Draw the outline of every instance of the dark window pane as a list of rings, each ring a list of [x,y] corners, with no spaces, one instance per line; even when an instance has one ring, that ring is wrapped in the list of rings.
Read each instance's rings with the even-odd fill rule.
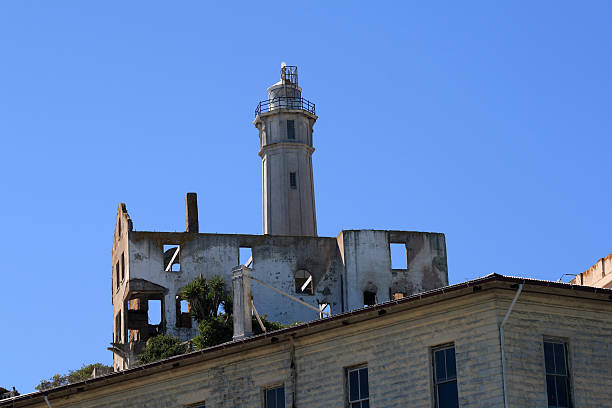
[[[364,408],[369,408],[369,401],[364,401],[361,403],[361,407]]]
[[[445,360],[445,355],[444,350],[438,350],[434,352],[435,368],[435,376],[436,382],[442,381],[446,379]]]
[[[555,369],[554,348],[553,344],[548,342],[544,342],[545,365],[546,369],[546,373],[555,373],[556,371]]]
[[[354,403],[350,404],[350,407],[353,408],[361,408],[361,403],[357,402],[358,403]]]
[[[266,408],[276,408],[275,405],[274,390],[270,389],[269,389],[267,390],[266,391]]]
[[[556,407],[557,405],[556,391],[555,376],[551,375],[547,375],[546,377],[547,387],[548,403],[549,407]]]
[[[284,387],[281,387],[277,389],[276,396],[276,407],[279,408],[284,408],[285,404],[285,400]]]
[[[557,376],[556,379],[557,402],[557,407],[569,407],[566,376]]]
[[[458,396],[457,385],[456,381],[451,381],[445,383],[439,384],[438,389],[438,396],[439,408],[459,408],[458,400]]]
[[[352,401],[359,400],[359,388],[358,373],[357,369],[349,372],[349,401]]]
[[[287,131],[288,139],[295,139],[295,128],[294,121],[292,120],[288,120],[287,123]]]
[[[445,350],[446,352],[446,375],[447,379],[451,379],[456,378],[456,370],[455,351],[454,347]]]
[[[360,390],[360,399],[368,398],[369,396],[368,379],[368,373],[367,368],[363,368],[359,370]]]
[[[556,369],[556,374],[566,375],[566,367],[565,348],[564,344],[560,343],[555,343],[554,346],[555,361]]]

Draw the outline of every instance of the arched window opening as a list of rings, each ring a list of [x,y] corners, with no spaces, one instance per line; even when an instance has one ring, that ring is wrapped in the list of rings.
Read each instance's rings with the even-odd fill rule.
[[[367,290],[363,292],[364,303],[364,307],[372,306],[376,304],[377,303],[376,296],[376,292],[369,290]]]
[[[180,295],[176,295],[176,328],[192,328],[192,319],[190,311],[189,303],[185,300],[180,297]]]
[[[314,293],[313,283],[312,276],[308,271],[304,270],[298,270],[295,274],[296,293],[300,294],[313,295]]]

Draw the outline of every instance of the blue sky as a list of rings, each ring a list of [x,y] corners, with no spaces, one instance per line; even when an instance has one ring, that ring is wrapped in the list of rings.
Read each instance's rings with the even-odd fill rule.
[[[0,386],[29,393],[41,379],[93,362],[112,362],[107,346],[112,339],[111,246],[117,204],[125,201],[136,230],[184,231],[184,194],[189,191],[198,192],[201,232],[261,233],[261,165],[253,114],[267,87],[278,80],[281,60],[298,67],[304,96],[317,104],[314,165],[319,235],[336,236],[339,230],[365,228],[433,231],[446,233],[450,282],[455,283],[494,272],[556,281],[564,273],[579,273],[612,251],[612,141],[612,1],[419,2],[285,2],[37,1],[0,1],[0,139],[2,148],[0,217],[3,270],[0,300],[1,349]]]

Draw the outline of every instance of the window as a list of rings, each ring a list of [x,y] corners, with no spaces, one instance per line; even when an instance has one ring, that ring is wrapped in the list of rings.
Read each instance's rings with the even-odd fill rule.
[[[434,386],[435,408],[459,408],[456,369],[455,349],[454,344],[450,344],[437,347],[433,349],[434,379]]]
[[[125,260],[124,253],[122,253],[121,256],[121,281],[125,280],[124,279],[125,271]]]
[[[294,172],[290,172],[290,186],[292,189],[296,189],[297,187],[296,173]]]
[[[264,389],[264,404],[265,408],[285,408],[285,400],[284,385],[275,387],[271,388]]]
[[[238,263],[239,265],[243,265],[247,267],[251,267],[253,261],[252,254],[252,248],[248,247],[239,247],[239,258]]]
[[[561,341],[544,340],[544,350],[546,377],[548,401],[548,407],[559,408],[566,408],[570,407],[569,379],[567,359],[567,344]]]
[[[362,367],[347,370],[348,400],[348,408],[369,408],[369,398],[368,375],[367,365]]]
[[[116,272],[116,286],[117,290],[119,288],[120,280],[120,266],[119,261],[117,261],[115,270]]]
[[[299,270],[295,272],[295,292],[299,294],[313,295],[313,284],[312,275],[308,271],[304,270]]]
[[[160,325],[161,321],[162,309],[161,300],[153,299],[148,299],[148,325]]]
[[[376,292],[369,290],[365,290],[363,296],[364,294],[364,307],[371,306],[375,305],[377,303],[376,296]]]
[[[320,312],[319,313],[319,317],[322,318],[330,317],[331,315],[331,309],[330,304],[326,303],[319,303],[319,308]]]
[[[192,320],[188,302],[180,297],[180,295],[176,295],[176,328],[192,328]]]
[[[295,127],[294,120],[287,120],[287,135],[288,139],[295,139]]]
[[[180,261],[180,245],[173,244],[175,245],[163,245],[164,271],[168,272],[172,271],[173,272],[181,272]]]
[[[392,269],[407,269],[407,249],[405,243],[390,243],[390,249],[391,265]]]

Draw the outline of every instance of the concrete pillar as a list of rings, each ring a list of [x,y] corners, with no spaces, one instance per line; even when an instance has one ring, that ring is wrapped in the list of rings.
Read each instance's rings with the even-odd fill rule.
[[[197,202],[197,193],[187,193],[185,200],[186,220],[186,231],[189,232],[198,233],[199,231],[198,211]]]
[[[233,306],[233,340],[238,340],[253,336],[252,327],[251,302],[252,293],[251,290],[251,270],[244,265],[239,265],[232,269]]]

